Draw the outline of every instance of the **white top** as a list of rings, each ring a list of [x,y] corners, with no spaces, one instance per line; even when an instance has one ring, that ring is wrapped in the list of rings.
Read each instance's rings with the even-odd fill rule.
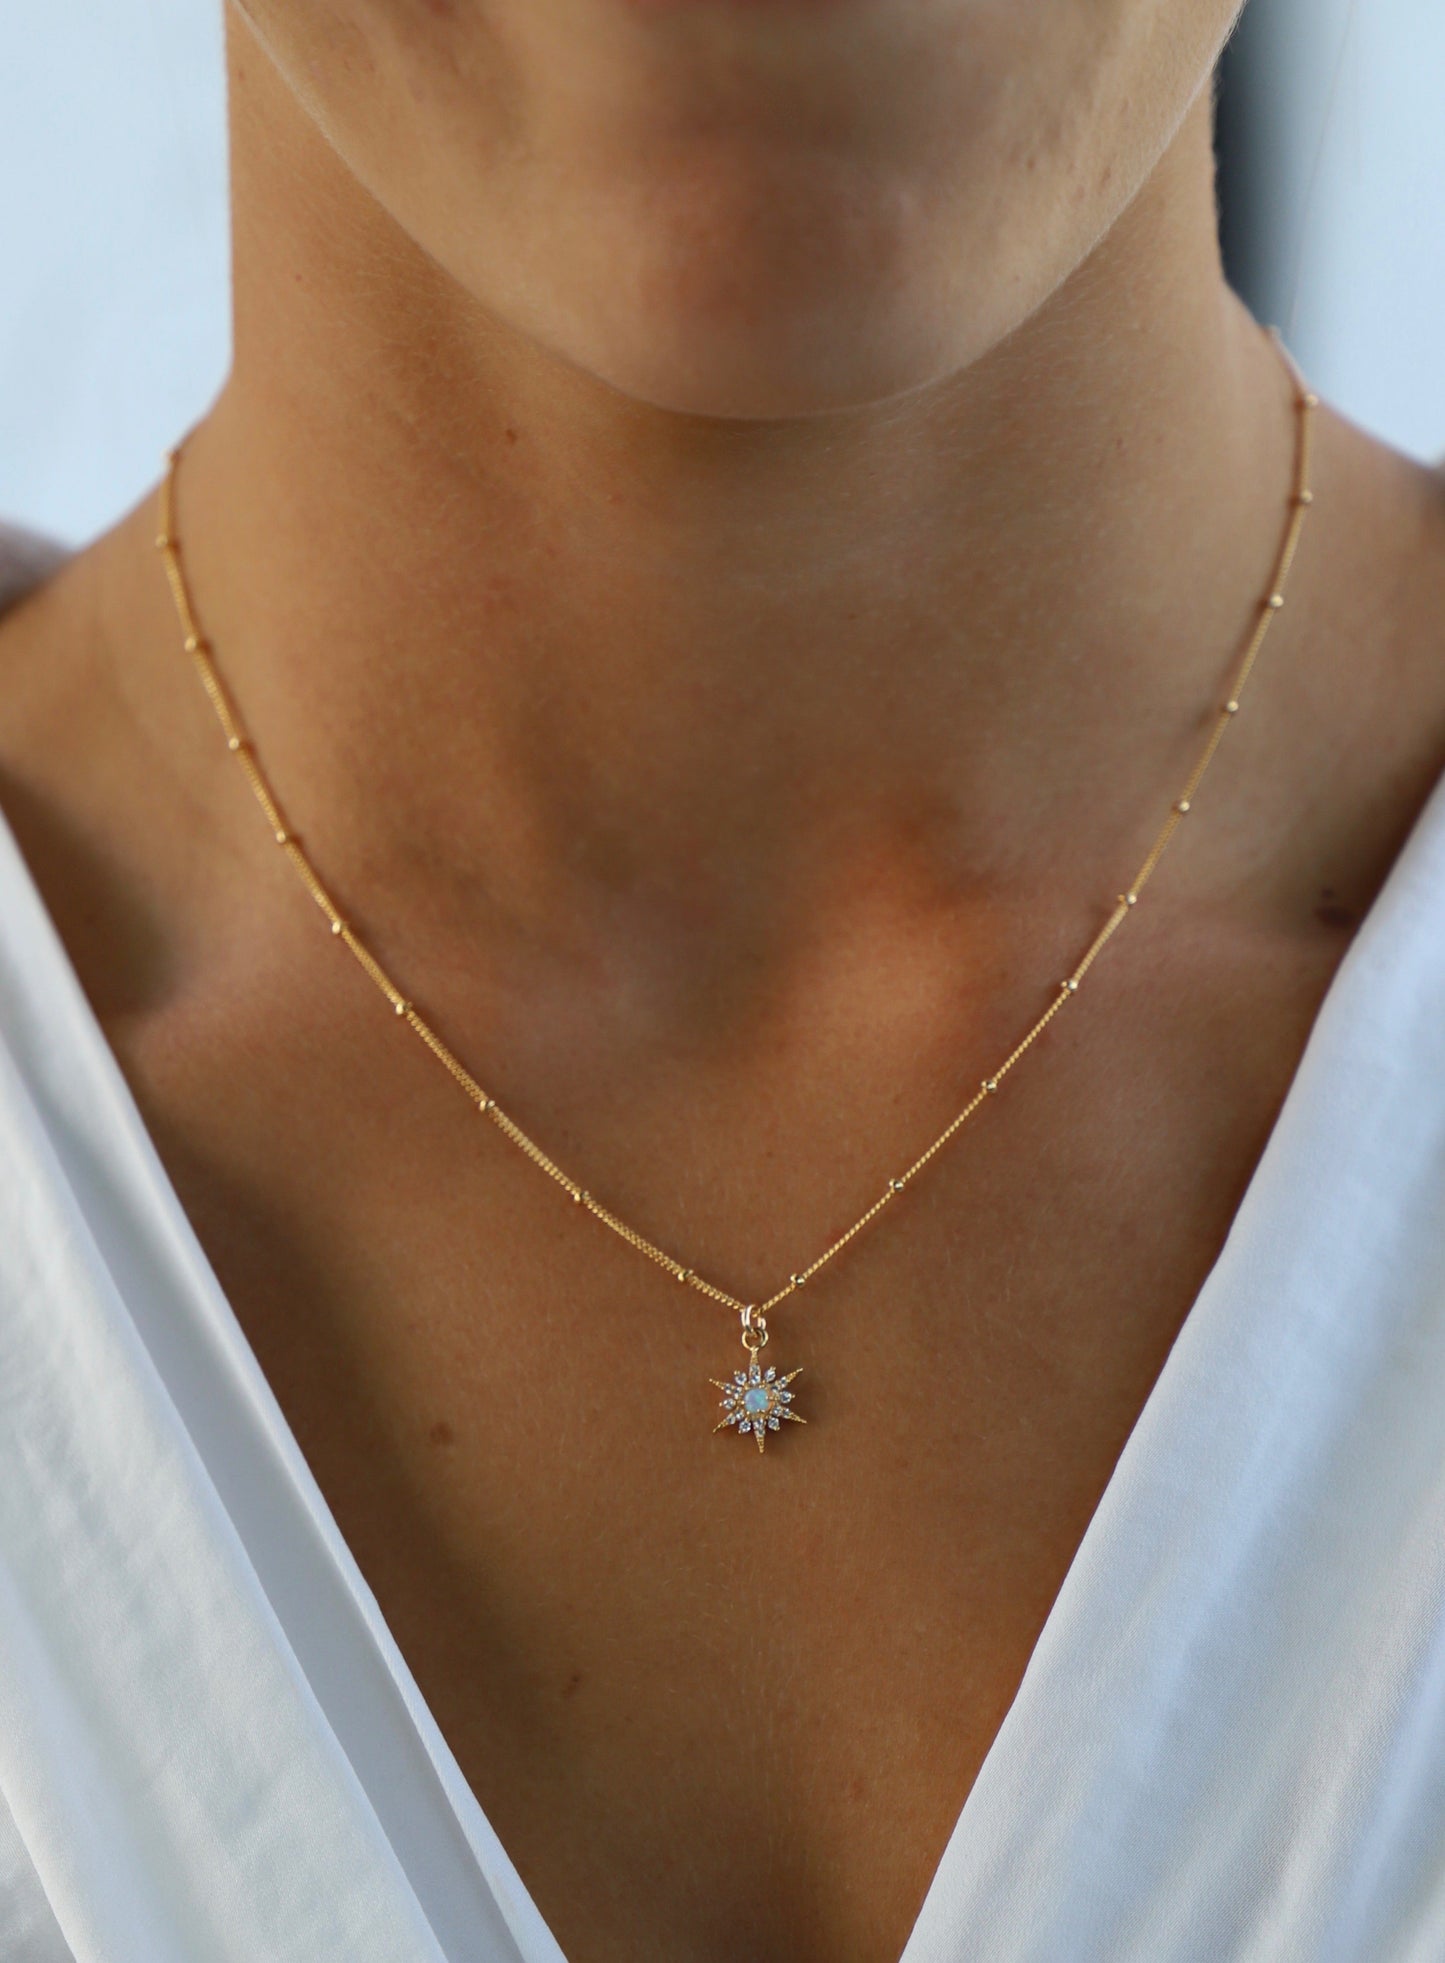
[[[1244,1202],[1099,1503],[1016,1696],[950,1840],[901,1963],[1438,1963],[1445,1953],[1445,790],[1441,780],[1336,974]],[[0,822],[0,1959],[14,1963],[565,1963],[427,1710],[197,1242],[10,833]]]

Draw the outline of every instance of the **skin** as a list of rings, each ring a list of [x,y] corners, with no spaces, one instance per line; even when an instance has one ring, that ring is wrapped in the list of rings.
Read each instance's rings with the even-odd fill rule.
[[[202,618],[291,816],[353,917],[479,1075],[591,1189],[725,1285],[755,1296],[814,1254],[941,1125],[1031,1022],[1147,849],[1200,746],[1269,580],[1292,476],[1292,393],[1276,356],[1223,285],[1214,236],[1208,78],[1232,12],[1214,0],[797,0],[792,6],[671,0],[258,0],[230,18],[236,269],[235,370],[184,453],[178,522]],[[146,502],[0,626],[0,796],[202,1243],[451,1747],[571,1961],[894,1963],[1111,1471],[1232,1220],[1337,967],[1445,761],[1443,485],[1324,407],[1318,416],[1317,505],[1251,693],[1139,912],[980,1120],[891,1216],[773,1322],[809,1425],[767,1453],[707,1433],[737,1328],[610,1240],[490,1134],[330,940],[275,849],[179,651]]]

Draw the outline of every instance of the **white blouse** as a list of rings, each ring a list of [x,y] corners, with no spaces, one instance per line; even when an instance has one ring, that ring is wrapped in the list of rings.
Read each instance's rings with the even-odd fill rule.
[[[901,1963],[1434,1963],[1445,1959],[1445,779],[1441,779],[1336,974],[1246,1196],[1088,1527],[1012,1705],[950,1838]],[[0,1963],[566,1963],[427,1709],[194,1235],[10,832],[0,820]]]

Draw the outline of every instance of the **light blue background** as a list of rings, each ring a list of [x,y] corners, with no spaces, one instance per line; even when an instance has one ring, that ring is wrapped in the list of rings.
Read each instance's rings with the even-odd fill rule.
[[[202,411],[221,382],[229,356],[225,163],[219,0],[0,0],[0,514],[77,543],[103,528],[153,482],[168,442]]]

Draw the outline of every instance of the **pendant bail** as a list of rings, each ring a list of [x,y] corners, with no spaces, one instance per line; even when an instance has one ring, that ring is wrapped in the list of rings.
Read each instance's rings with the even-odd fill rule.
[[[766,1318],[753,1304],[746,1304],[740,1308],[741,1338],[743,1346],[752,1356],[756,1356],[769,1340]]]

